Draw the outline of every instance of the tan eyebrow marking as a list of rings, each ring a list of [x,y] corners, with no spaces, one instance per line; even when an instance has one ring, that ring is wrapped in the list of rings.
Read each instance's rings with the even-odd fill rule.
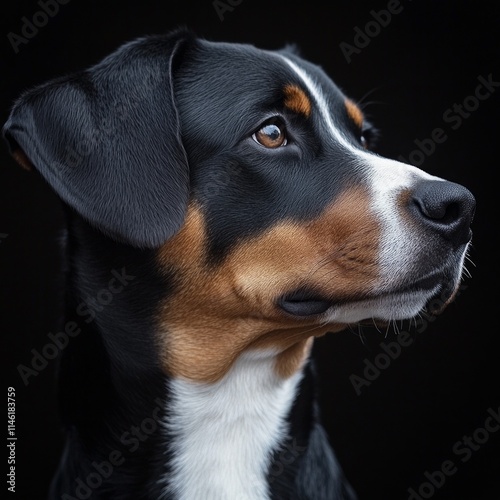
[[[345,101],[345,105],[348,115],[353,122],[361,129],[364,121],[364,116],[360,108],[351,100],[346,98]]]
[[[291,84],[287,84],[284,88],[284,94],[285,96],[284,105],[291,110],[298,113],[302,114],[306,117],[310,116],[312,107],[311,102],[309,98],[304,91],[299,86]]]
[[[32,163],[25,153],[20,149],[16,149],[16,150],[12,152],[12,156],[17,163],[24,169],[30,171],[34,168]]]

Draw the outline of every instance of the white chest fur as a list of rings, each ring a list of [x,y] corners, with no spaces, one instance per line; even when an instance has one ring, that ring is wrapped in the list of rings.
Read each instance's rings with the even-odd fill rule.
[[[285,436],[287,431],[285,419],[293,401],[301,372],[288,379],[279,378],[273,371],[274,361],[273,356],[254,353],[248,353],[241,356],[223,379],[213,384],[196,383],[178,379],[170,382],[170,390],[173,396],[169,404],[169,418],[166,425],[170,435],[173,459],[170,475],[162,480],[166,482],[165,495],[181,500],[203,499],[208,500],[264,500],[269,497],[266,476],[271,455]]]

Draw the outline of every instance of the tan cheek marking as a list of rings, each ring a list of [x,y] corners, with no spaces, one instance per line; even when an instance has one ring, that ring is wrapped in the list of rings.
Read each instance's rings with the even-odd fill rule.
[[[349,99],[345,99],[345,105],[348,115],[353,122],[357,125],[357,127],[361,129],[364,121],[364,116],[361,110],[353,101]]]
[[[275,373],[280,377],[285,379],[290,377],[303,367],[310,354],[314,340],[313,336],[297,342],[287,349],[282,352],[276,357],[275,366]]]
[[[286,107],[295,112],[303,114],[305,117],[309,117],[311,113],[311,101],[302,89],[296,85],[289,84],[284,87],[284,93],[285,97],[284,104]]]
[[[301,367],[308,355],[310,338],[343,329],[346,325],[322,325],[318,318],[299,319],[287,316],[275,306],[276,299],[282,294],[301,286],[311,286],[333,299],[345,300],[364,296],[376,284],[378,277],[377,261],[380,230],[368,207],[369,195],[361,189],[352,189],[338,199],[317,218],[306,223],[283,221],[256,237],[243,241],[232,250],[220,266],[213,269],[204,266],[205,227],[202,213],[195,207],[190,207],[185,224],[179,233],[163,246],[158,257],[161,267],[175,269],[178,280],[176,293],[165,301],[158,318],[160,334],[159,339],[164,370],[171,375],[206,382],[214,382],[223,377],[240,354],[247,350],[268,350],[277,353],[275,368],[277,375],[284,377],[289,376]]]

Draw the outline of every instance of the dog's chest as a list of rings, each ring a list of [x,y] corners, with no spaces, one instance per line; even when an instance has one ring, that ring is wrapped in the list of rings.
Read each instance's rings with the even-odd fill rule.
[[[165,497],[183,500],[203,499],[210,500],[265,500],[269,495],[266,477],[272,453],[286,436],[287,428],[285,420],[294,398],[301,373],[287,379],[281,379],[274,373],[274,357],[252,353],[241,356],[227,375],[220,381],[214,384],[202,384],[179,380],[170,381],[171,398],[166,425],[172,459],[168,476],[163,479],[165,483]]]

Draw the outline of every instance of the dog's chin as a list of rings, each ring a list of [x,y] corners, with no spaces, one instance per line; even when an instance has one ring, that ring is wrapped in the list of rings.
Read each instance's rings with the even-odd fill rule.
[[[394,320],[403,320],[413,318],[426,308],[425,307],[430,298],[428,292],[422,291],[388,294],[378,297],[347,303],[330,308],[325,314],[324,321],[330,323],[341,323],[345,324],[368,323],[379,325],[385,324]]]
[[[407,320],[415,317],[422,313],[436,315],[442,312],[453,299],[458,289],[459,279],[451,281],[436,281],[432,286],[423,287],[421,283],[402,289],[397,289],[391,292],[386,292],[368,299],[332,306],[325,314],[325,322],[352,324],[354,323],[384,325],[395,320]],[[432,279],[426,282],[431,285]]]
[[[439,314],[453,299],[457,292],[461,273],[455,267],[455,272],[435,273],[413,281],[386,288],[380,291],[373,292],[359,299],[343,300],[336,300],[325,295],[303,290],[294,292],[284,296],[278,302],[279,307],[289,315],[299,318],[315,317],[323,324],[370,324],[383,325],[395,320],[405,320],[413,318],[421,313],[430,314]]]

